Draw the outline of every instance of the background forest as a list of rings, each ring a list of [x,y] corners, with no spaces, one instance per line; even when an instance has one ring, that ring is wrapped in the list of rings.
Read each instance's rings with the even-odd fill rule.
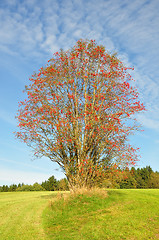
[[[133,166],[130,170],[128,169],[121,173],[120,175],[120,171],[115,170],[117,174],[107,173],[107,177],[98,181],[97,180],[96,186],[99,187],[111,188],[124,189],[159,189],[159,172],[154,172],[150,166],[146,166],[145,168],[139,168],[135,169]],[[13,184],[9,186],[7,185],[0,186],[0,192],[5,192],[26,191],[65,191],[69,190],[68,186],[68,182],[66,178],[60,180],[56,180],[54,176],[51,176],[49,179],[44,182],[43,181],[40,185],[39,183],[35,183],[32,185],[21,183],[17,184],[19,185]]]

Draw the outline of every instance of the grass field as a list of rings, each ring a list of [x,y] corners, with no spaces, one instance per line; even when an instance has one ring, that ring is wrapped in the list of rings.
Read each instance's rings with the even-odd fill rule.
[[[143,190],[139,189],[129,190],[122,189],[118,190],[109,190],[106,198],[95,194],[90,196],[84,194],[68,197],[65,201],[62,197],[56,196],[56,192],[28,192],[6,193],[0,193],[0,240],[15,240],[48,239],[69,240],[73,239],[78,240],[107,240],[105,239],[116,240],[121,239],[136,240],[159,239],[159,190]]]
[[[11,192],[5,193],[1,192],[0,195],[0,240],[30,240],[34,239],[39,240],[46,239],[45,234],[43,229],[41,216],[43,211],[48,205],[48,200],[53,198],[52,197],[56,194],[53,192]]]

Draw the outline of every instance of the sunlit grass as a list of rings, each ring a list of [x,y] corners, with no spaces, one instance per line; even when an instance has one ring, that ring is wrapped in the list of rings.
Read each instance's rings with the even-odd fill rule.
[[[62,199],[55,202],[47,208],[45,210],[43,215],[45,230],[49,238],[59,240],[68,239],[84,240],[89,239],[93,240],[112,239],[116,240],[121,239],[159,239],[159,235],[157,235],[159,231],[159,220],[158,216],[159,212],[159,190],[126,190],[114,190],[108,191],[108,197],[102,197],[96,194],[92,195],[81,194],[76,196],[71,196],[71,198],[66,200]]]
[[[159,239],[159,190],[148,189],[150,190],[133,189],[129,190],[121,189],[120,190],[98,191],[88,193],[84,192],[72,195],[68,192],[26,192],[4,193],[0,193],[0,240],[31,240],[35,239],[40,240],[50,239],[67,240],[71,239],[82,240],[107,240],[105,239],[116,240],[121,239],[136,240]]]
[[[8,193],[0,193],[0,240],[30,240],[35,239],[39,240],[46,239],[42,224],[41,217],[43,211],[48,204],[48,200],[54,197],[56,193],[52,192],[10,192]]]

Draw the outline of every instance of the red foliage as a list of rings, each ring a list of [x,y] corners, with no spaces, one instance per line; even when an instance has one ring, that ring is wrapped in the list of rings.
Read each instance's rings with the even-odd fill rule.
[[[75,46],[68,52],[61,51],[54,54],[53,58],[48,61],[49,63],[45,68],[41,68],[38,73],[32,76],[30,85],[26,87],[28,98],[19,104],[19,112],[17,117],[19,124],[20,131],[16,133],[16,136],[21,139],[35,150],[36,156],[46,156],[60,165],[64,170],[71,185],[91,185],[98,175],[105,170],[107,166],[115,163],[114,168],[134,165],[137,160],[136,150],[127,143],[128,137],[132,132],[139,129],[136,120],[132,120],[132,116],[136,113],[146,109],[138,99],[138,93],[136,89],[131,86],[132,78],[128,72],[128,68],[124,67],[122,63],[116,56],[108,54],[103,46],[97,46],[95,41],[87,41],[79,40]],[[84,165],[80,164],[84,161]]]

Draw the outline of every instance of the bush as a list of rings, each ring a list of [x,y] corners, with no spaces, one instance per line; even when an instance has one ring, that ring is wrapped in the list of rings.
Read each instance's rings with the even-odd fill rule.
[[[62,179],[61,179],[58,184],[58,190],[62,191],[66,191],[69,190],[68,183],[68,182],[66,178]]]

